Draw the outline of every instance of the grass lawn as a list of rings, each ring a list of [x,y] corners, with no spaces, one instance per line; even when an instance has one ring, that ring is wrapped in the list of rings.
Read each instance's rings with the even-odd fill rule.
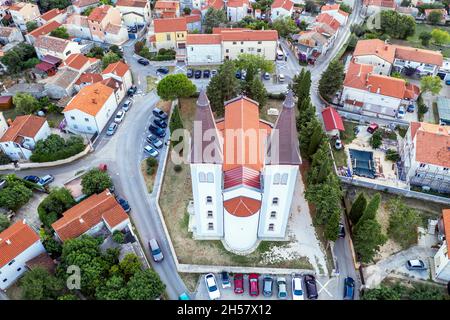
[[[58,126],[64,118],[64,115],[61,113],[50,113],[48,114],[47,115],[47,120],[49,124],[49,126],[53,128],[57,128]]]
[[[272,115],[268,115],[267,112],[270,108],[274,108],[281,112],[283,100],[273,99],[267,99],[267,103],[266,104],[260,111],[260,118],[273,124],[275,124],[276,121],[278,116]]]
[[[157,78],[156,78],[152,76],[147,76],[146,80],[147,82],[147,92],[151,92],[152,90],[156,89],[157,85],[156,84]]]
[[[179,273],[181,278],[189,291],[193,293],[196,289],[199,278],[201,274],[195,273]]]
[[[344,144],[348,144],[350,143],[356,138],[355,129],[358,125],[358,123],[351,122],[347,121],[343,121],[344,125],[345,131],[340,134],[341,139]]]
[[[338,150],[337,150],[333,147],[332,146],[333,156],[337,167],[342,167],[347,166],[347,157],[345,152],[344,149]]]
[[[443,55],[446,57],[450,57],[450,48],[438,46],[432,43],[428,47],[424,47],[421,43],[419,36],[422,32],[432,32],[436,28],[450,32],[450,27],[444,26],[433,26],[426,24],[416,24],[415,35],[408,37],[406,41],[402,40],[392,40],[393,43],[408,45],[418,48],[423,48],[433,50],[441,50]]]

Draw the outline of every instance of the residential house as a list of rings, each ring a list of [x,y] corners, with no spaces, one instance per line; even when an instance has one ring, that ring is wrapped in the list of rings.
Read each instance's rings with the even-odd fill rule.
[[[10,126],[0,139],[0,149],[14,161],[19,160],[28,160],[30,157],[38,141],[46,139],[50,134],[50,128],[47,122],[46,118],[33,115],[26,115],[22,116],[17,116]]]
[[[400,6],[396,8],[396,11],[401,14],[406,15],[412,16],[415,20],[419,13],[419,12],[418,8],[412,6],[406,7],[404,7]]]
[[[12,27],[0,27],[0,41],[3,45],[8,43],[12,43],[23,42],[24,38],[21,32],[18,28]]]
[[[154,12],[156,17],[159,18],[173,18],[180,17],[180,5],[179,1],[171,1],[157,0],[154,6]]]
[[[443,57],[441,52],[404,46],[388,44],[381,40],[377,39],[371,39],[369,40],[360,40],[356,45],[353,56],[357,63],[369,64],[374,66],[374,72],[384,75],[388,75],[394,71],[403,72],[410,68],[416,73],[423,75],[436,75],[443,63]]]
[[[30,260],[46,252],[38,233],[26,224],[25,220],[18,221],[0,233],[0,289],[4,290],[14,283],[15,281],[27,271],[26,263]]]
[[[442,217],[439,226],[441,226],[439,229],[442,239],[438,250],[433,258],[433,268],[434,266],[433,274],[433,278],[437,278],[439,280],[447,282],[450,281],[450,224],[450,209],[443,209],[442,212]]]
[[[342,103],[345,109],[356,112],[372,116],[387,118],[396,117],[400,105],[404,105],[409,104],[417,99],[419,94],[419,89],[416,85],[409,84],[403,79],[396,78],[375,73],[373,65],[362,64],[358,64],[353,61],[351,61],[346,71],[341,98]]]
[[[399,153],[401,157],[402,167],[400,174],[400,178],[412,186],[418,186],[427,189],[435,190],[439,192],[446,193],[450,193],[450,154],[449,150],[450,140],[450,126],[443,126],[429,123],[411,122],[409,129],[399,145]]]
[[[41,58],[46,55],[50,55],[60,59],[64,60],[71,54],[80,53],[80,45],[76,42],[72,41],[51,36],[40,36],[35,40],[34,45],[38,58],[42,59]]]
[[[214,119],[206,93],[202,90],[197,101],[195,121],[202,124],[195,127],[192,136],[202,136],[206,133],[214,136],[213,143],[202,143],[201,139],[192,139],[190,165],[194,207],[194,214],[190,217],[194,239],[211,240],[223,240],[228,251],[247,253],[253,251],[260,240],[285,239],[292,200],[301,161],[298,145],[298,140],[295,122],[295,104],[292,91],[289,92],[274,126],[260,119],[258,103],[244,96],[240,96],[226,102],[224,119]],[[246,134],[234,135],[224,134],[228,131],[254,132],[250,139]],[[248,157],[242,158],[235,148],[226,145],[239,146]]]
[[[65,9],[59,9],[55,8],[46,12],[37,18],[36,20],[41,26],[53,21],[55,21],[61,24],[64,22],[67,17],[67,10]]]
[[[80,14],[82,13],[89,8],[98,6],[100,3],[100,1],[98,0],[72,0],[72,5],[73,9],[76,14]]]
[[[122,20],[126,26],[134,26],[138,25],[143,26],[149,26],[151,21],[151,13],[150,2],[145,0],[118,0],[116,3],[116,7],[122,15]]]
[[[226,10],[227,16],[229,22],[237,22],[241,21],[244,17],[251,15],[252,15],[252,11],[249,0],[227,0],[225,6],[226,6]]]
[[[76,54],[72,54],[67,57],[63,62],[60,68],[69,68],[73,70],[75,70],[79,73],[89,72],[93,72],[98,70],[100,66],[101,60],[94,58],[89,58],[84,55],[80,53]]]
[[[62,61],[62,60],[56,57],[50,55],[46,55],[41,58],[41,62],[36,65],[34,69],[35,73],[41,73],[42,75],[45,74],[48,76],[52,76],[56,73],[58,68]]]
[[[326,133],[330,136],[339,136],[340,132],[345,131],[344,125],[341,117],[335,108],[334,108],[330,106],[322,110],[322,117],[324,122]]]
[[[363,10],[365,10],[366,15],[369,16],[385,10],[395,10],[397,6],[395,0],[364,0],[363,3]]]
[[[439,124],[444,125],[450,125],[450,99],[446,97],[442,96],[438,96],[437,99],[437,107],[439,120]]]
[[[425,15],[425,19],[427,20],[429,19],[429,15],[433,12],[437,12],[441,14],[441,20],[438,22],[441,24],[445,24],[445,23],[448,19],[448,15],[446,10],[442,8],[443,9],[425,9],[424,11]]]
[[[124,98],[127,91],[132,85],[132,76],[131,71],[128,66],[128,65],[121,61],[108,65],[102,72],[103,80],[103,84],[109,86],[115,90],[116,98],[118,104]]]
[[[66,129],[69,131],[76,133],[85,133],[92,134],[101,132],[116,109],[118,104],[115,94],[113,89],[101,83],[96,83],[84,87],[72,98],[63,111],[64,116],[67,124]]]
[[[67,17],[64,27],[68,30],[66,31],[72,36],[78,38],[91,40],[92,38],[91,31],[89,25],[88,18],[89,17],[78,14],[72,14]]]
[[[187,27],[188,32],[199,31],[199,33],[202,29],[202,21],[201,14],[192,14],[192,13],[189,15],[185,15]]]
[[[274,20],[278,18],[291,17],[294,11],[294,3],[290,0],[276,0],[272,3],[271,8],[271,19]]]
[[[27,93],[38,99],[43,97],[46,96],[46,92],[43,84],[39,83],[18,83],[6,88],[6,90],[1,94],[4,96],[14,96],[18,93]]]
[[[435,3],[435,0],[411,0],[411,4],[414,6],[418,6],[422,4],[431,4]]]
[[[74,85],[76,91],[79,92],[83,87],[91,85],[98,82],[101,82],[103,79],[102,75],[98,73],[82,73],[75,83],[75,87]]]
[[[79,203],[63,213],[63,217],[52,224],[57,239],[63,242],[67,240],[77,238],[83,235],[94,235],[101,234],[105,231],[111,234],[116,230],[120,231],[126,228],[131,229],[130,219],[116,199],[114,195],[107,189],[98,194],[94,194]]]
[[[292,36],[295,43],[293,49],[300,61],[312,63],[323,53],[324,54],[329,50],[329,44],[327,38],[320,33],[312,30],[302,31],[298,34]]]
[[[11,5],[8,10],[11,15],[14,24],[18,27],[23,31],[27,31],[26,24],[27,22],[32,21],[39,17],[41,15],[38,6],[35,4],[27,2],[18,2]]]
[[[75,92],[74,86],[76,81],[79,76],[79,72],[66,68],[64,68],[58,72],[53,76],[45,79],[45,88],[47,92],[49,98],[53,99],[58,100],[64,97],[68,97],[72,96]]]
[[[186,48],[187,30],[187,25],[185,16],[178,18],[156,19],[153,20],[154,26],[154,40],[152,44],[154,48],[158,50],[162,48],[169,49],[182,49]]]
[[[223,0],[193,0],[194,6],[195,9],[199,9],[203,18],[210,7],[217,10],[223,10],[225,7],[225,1]]]
[[[48,35],[54,30],[62,26],[61,25],[60,23],[56,21],[52,21],[48,23],[47,23],[26,34],[25,37],[28,43],[32,45],[33,45],[38,37]]]
[[[220,64],[223,62],[222,49],[222,40],[220,34],[187,34],[187,64],[191,65],[200,64],[198,65],[211,64]]]
[[[102,6],[94,8],[88,17],[88,23],[91,35],[91,40],[113,44],[120,45],[128,40],[128,33],[126,27],[122,26],[121,12],[118,9],[108,5],[102,5]]]
[[[337,20],[340,24],[341,26],[346,25],[347,21],[348,21],[349,13],[346,12],[340,9],[340,4],[329,4],[321,7],[321,13],[325,13],[331,16]]]

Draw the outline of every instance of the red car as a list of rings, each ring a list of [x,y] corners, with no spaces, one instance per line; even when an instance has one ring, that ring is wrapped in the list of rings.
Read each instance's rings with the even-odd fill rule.
[[[235,274],[234,277],[234,290],[235,294],[243,294],[244,290],[243,283],[243,274]]]
[[[259,279],[259,275],[257,274],[250,274],[249,277],[249,286],[250,296],[251,296],[255,297],[259,295],[259,284],[258,286]]]
[[[372,123],[367,129],[368,132],[372,134],[379,128],[378,124],[374,123]]]

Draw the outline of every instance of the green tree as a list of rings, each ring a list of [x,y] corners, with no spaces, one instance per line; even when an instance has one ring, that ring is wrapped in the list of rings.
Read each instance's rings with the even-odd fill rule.
[[[174,100],[178,98],[191,97],[196,91],[196,86],[189,80],[185,74],[172,74],[167,76],[160,80],[157,86],[157,93],[160,98],[164,100]]]
[[[408,295],[410,300],[445,300],[445,297],[442,289],[434,285],[420,284],[419,282],[418,284],[414,284],[414,289],[410,290]]]
[[[306,0],[305,3],[305,11],[312,13],[316,12],[318,9],[318,7],[315,1],[311,0]]]
[[[219,68],[218,72],[210,81],[207,87],[207,91],[206,92],[213,112],[215,112],[217,116],[224,116],[224,102],[229,100],[235,97],[239,94],[240,90],[240,85],[238,81],[235,76],[235,72],[236,68],[234,62],[230,60],[226,60]]]
[[[359,220],[362,216],[366,208],[367,204],[367,200],[363,192],[359,193],[356,199],[353,203],[349,214],[349,217],[353,225],[356,225]]]
[[[103,48],[98,46],[95,46],[90,49],[89,53],[86,54],[87,57],[92,58],[102,59],[105,53]]]
[[[436,28],[432,30],[431,35],[433,40],[435,44],[440,46],[443,45],[448,44],[450,41],[450,35],[447,31]]]
[[[380,224],[374,219],[361,219],[358,223],[355,229],[354,238],[354,246],[355,250],[359,255],[361,262],[366,263],[370,263],[375,255],[379,250],[380,248],[387,240],[386,236],[382,232]]]
[[[6,229],[10,226],[10,222],[8,218],[5,214],[0,214],[0,232],[4,231]]]
[[[248,92],[252,92],[250,87],[253,85],[253,80],[256,76],[259,71],[263,73],[265,72],[272,73],[274,69],[274,62],[269,60],[265,60],[264,56],[244,53],[245,54],[240,54],[235,62],[236,67],[241,70],[245,70],[246,72],[245,80],[243,89]]]
[[[43,140],[39,140],[36,144],[35,150],[30,158],[31,161],[36,162],[47,162],[54,161],[67,158],[79,153],[85,149],[85,146],[83,140],[80,136],[72,136],[65,140],[57,134],[50,134],[47,138]]]
[[[435,95],[439,94],[442,88],[442,83],[441,79],[437,76],[425,76],[420,79],[420,85],[421,91],[422,93],[429,92],[433,95]]]
[[[112,237],[113,241],[119,244],[120,244],[124,243],[125,237],[125,236],[121,231],[117,230],[115,232],[114,230]]]
[[[326,141],[326,136],[321,126],[319,125],[314,128],[312,132],[311,137],[307,151],[308,157],[311,159],[321,145]],[[315,122],[318,123],[318,122],[319,121]]]
[[[329,176],[333,171],[333,166],[328,146],[326,142],[323,142],[320,146],[316,153],[312,156],[311,167],[308,173],[307,181],[308,185],[313,185],[325,183]]]
[[[428,46],[432,37],[431,33],[426,31],[424,31],[419,34],[419,39],[421,40],[421,44],[424,46]]]
[[[51,225],[57,220],[62,217],[62,214],[73,206],[74,206],[76,202],[68,189],[61,187],[63,188],[55,188],[51,190],[49,194],[39,205],[37,211],[40,219],[44,226],[51,229]]]
[[[212,31],[214,27],[218,27],[222,25],[227,23],[227,19],[225,11],[221,9],[215,9],[211,7],[207,9],[207,11],[204,18],[204,23],[203,23],[205,30],[206,33],[212,33]]]
[[[70,0],[40,0],[39,2],[41,10],[42,8],[43,12],[45,12],[55,8],[62,9],[68,8],[67,7],[72,4],[71,3]]]
[[[42,228],[40,230],[40,237],[44,247],[49,255],[53,258],[57,258],[61,255],[62,251],[62,247],[61,243],[55,240],[53,236],[54,236],[52,232],[48,229]]]
[[[370,143],[372,148],[375,149],[379,148],[382,144],[382,133],[380,131],[376,131],[371,137],[370,139]]]
[[[250,98],[258,102],[259,104],[259,108],[261,109],[266,105],[267,101],[267,90],[266,90],[264,85],[260,79],[256,77],[255,77],[248,88],[247,89],[246,95]]]
[[[0,165],[4,165],[8,164],[12,162],[8,155],[7,156],[4,152],[0,152]]]
[[[37,111],[39,107],[38,100],[31,95],[27,93],[24,93],[20,92],[15,94],[13,98],[13,102],[16,108],[16,112],[23,115],[26,114],[31,114]]]
[[[119,264],[118,267],[122,276],[124,277],[124,279],[128,280],[134,275],[138,272],[142,270],[142,266],[140,261],[138,257],[134,254],[127,254]]]
[[[388,35],[393,38],[398,39],[405,39],[409,36],[415,35],[415,28],[416,24],[414,18],[411,16],[399,14],[398,12],[389,10],[381,11],[381,21],[380,26],[383,33]]]
[[[139,54],[142,50],[144,48],[145,44],[143,41],[136,41],[134,45],[134,47],[135,53]]]
[[[111,45],[109,48],[110,52],[112,52],[119,56],[122,60],[123,56],[122,52],[118,45]]]
[[[79,298],[74,294],[65,294],[60,296],[56,299],[59,300],[79,300]]]
[[[26,21],[26,26],[27,32],[30,32],[38,28],[38,25],[36,21],[28,21],[27,23]]]
[[[417,211],[411,208],[407,207],[403,201],[399,198],[390,200],[388,204],[388,209],[390,212],[389,221],[389,225],[387,231],[388,236],[395,241],[401,245],[403,249],[406,249],[417,242],[418,233],[417,228],[421,223],[421,219]]]
[[[107,68],[108,65],[119,61],[121,60],[121,57],[115,53],[110,51],[111,52],[106,53],[102,58],[102,63],[103,69]]]
[[[381,195],[378,193],[371,198],[366,207],[361,217],[358,222],[360,223],[361,222],[365,220],[374,220],[375,218],[381,202]]]
[[[69,37],[70,36],[65,27],[59,27],[50,32],[50,36],[51,36],[63,39],[68,39]]]
[[[31,190],[25,186],[22,182],[15,179],[7,179],[7,186],[0,190],[0,207],[15,211],[21,207],[29,201],[33,194]]]
[[[297,105],[300,112],[301,108],[300,107],[304,100],[308,97],[309,97],[310,92],[311,80],[311,74],[309,70],[306,71],[305,72],[303,68],[300,73],[294,76],[292,84],[289,84],[289,88],[293,90],[294,94],[298,99]]]
[[[56,299],[59,295],[63,288],[63,284],[59,279],[52,275],[46,270],[40,267],[27,271],[24,276],[19,282],[19,285],[22,291],[22,298],[28,300],[41,300]]]
[[[183,129],[183,123],[180,112],[180,108],[178,104],[177,106],[174,107],[170,120],[169,126],[171,134],[172,134],[178,129]],[[171,142],[172,146],[173,146],[182,142],[183,140],[183,136],[180,136],[178,140],[172,139],[171,138]],[[181,154],[181,149],[180,152]],[[153,158],[148,158],[151,159]]]
[[[348,5],[344,3],[341,3],[339,9],[347,13],[351,14],[352,12],[352,8]]]
[[[287,17],[280,17],[275,19],[272,24],[272,28],[276,30],[277,30],[279,36],[284,37],[286,37],[298,31],[298,28],[295,22],[290,16],[285,16]]]
[[[119,276],[115,275],[106,281],[104,285],[97,287],[96,292],[96,300],[126,300],[129,298],[128,294],[128,290],[125,282],[123,278]]]
[[[400,300],[401,298],[401,294],[396,290],[392,288],[382,285],[379,288],[371,289],[365,291],[362,300]]]
[[[190,7],[186,7],[183,9],[183,13],[186,15],[190,15],[191,13],[191,8]]]
[[[81,180],[82,190],[83,194],[89,196],[96,193],[100,193],[107,189],[112,188],[113,184],[111,179],[107,172],[102,171],[98,168],[94,168],[83,175]]]
[[[344,67],[342,63],[338,60],[333,60],[323,74],[319,82],[319,92],[322,97],[328,101],[331,101],[335,93],[342,88],[343,81],[344,77]]]
[[[428,15],[427,19],[429,23],[433,25],[437,25],[437,24],[442,22],[443,18],[442,12],[439,10],[435,10],[437,11],[433,11]]]
[[[130,299],[135,300],[153,300],[157,298],[162,294],[165,289],[165,285],[160,279],[158,274],[154,271],[150,269],[140,271],[136,272],[131,278],[127,284]]]

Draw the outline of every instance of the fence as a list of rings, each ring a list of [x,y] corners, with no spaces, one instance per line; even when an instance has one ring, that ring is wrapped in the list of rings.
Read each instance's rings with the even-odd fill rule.
[[[357,186],[383,191],[403,196],[410,198],[414,198],[449,205],[450,203],[450,198],[441,197],[436,195],[429,194],[390,186],[383,185],[366,181],[364,181],[348,177],[339,176],[340,180],[344,183]]]

